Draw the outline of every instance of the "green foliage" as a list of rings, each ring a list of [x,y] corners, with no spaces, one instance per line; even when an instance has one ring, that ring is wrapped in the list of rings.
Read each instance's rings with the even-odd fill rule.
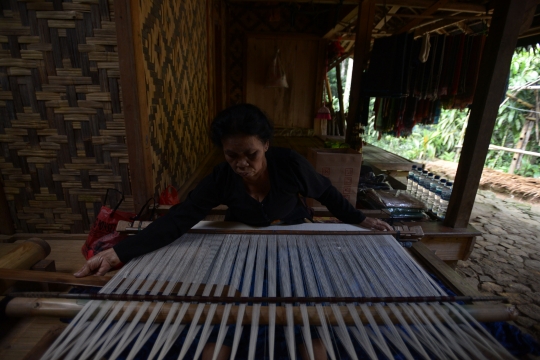
[[[365,141],[373,144],[412,160],[432,160],[436,158],[444,158],[445,160],[454,161],[455,149],[460,139],[460,135],[466,120],[466,111],[450,110],[448,111],[442,111],[439,124],[435,125],[417,125],[410,136],[406,137],[397,138],[392,135],[382,135],[381,141],[377,141],[379,133],[370,126],[364,136]]]
[[[467,111],[443,110],[438,125],[417,125],[413,130],[412,134],[405,138],[397,138],[390,134],[382,134],[379,141],[379,133],[373,129],[373,115],[370,120],[370,124],[364,135],[364,140],[409,159],[414,160],[432,160],[437,158],[449,161],[457,161],[467,120]],[[529,48],[515,50],[510,70],[509,87],[508,93],[527,103],[535,105],[537,101],[537,90],[523,89],[518,88],[530,85],[540,85],[540,44]],[[499,109],[490,144],[511,148],[515,148],[520,139],[521,131],[527,121],[527,117],[534,118],[537,114],[521,102],[511,98],[506,98]],[[494,150],[489,150],[485,166],[507,172],[513,157],[513,153]],[[540,158],[526,155],[522,157],[521,168],[514,173],[530,177],[540,177]],[[540,146],[536,128],[531,133],[525,150],[540,153]],[[536,126],[540,127],[540,121]],[[540,96],[538,100],[540,106]]]
[[[339,112],[339,101],[337,87],[337,74],[336,76],[337,67],[333,67],[327,74],[329,80],[330,88],[332,93],[333,99],[332,105],[335,112]],[[345,86],[346,79],[348,66],[348,61],[343,61],[341,64],[341,72],[342,86]],[[324,96],[324,100],[328,102],[328,98],[326,93],[326,89],[325,87]],[[347,112],[348,110],[347,105],[344,111]]]

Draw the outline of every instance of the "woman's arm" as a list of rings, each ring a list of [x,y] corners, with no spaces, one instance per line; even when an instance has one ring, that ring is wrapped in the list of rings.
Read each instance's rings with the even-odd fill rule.
[[[130,237],[113,247],[121,262],[125,263],[134,258],[158,249],[171,243],[188,231],[206,216],[213,207],[219,205],[221,198],[212,183],[212,179],[207,177],[189,194],[187,199],[183,202],[174,206],[163,216],[154,221],[147,227],[136,235]]]
[[[222,192],[217,183],[218,176],[215,169],[213,174],[208,176],[190,193],[185,201],[172,207],[164,216],[158,219],[136,235],[129,237],[112,248],[102,252],[91,258],[75,276],[80,277],[91,275],[102,275],[120,263],[126,263],[132,259],[168,245],[188,231],[208,214],[211,209],[220,204],[222,197]]]
[[[326,206],[331,213],[342,222],[350,224],[357,224],[363,227],[384,231],[385,230],[392,231],[393,229],[386,222],[376,219],[367,217],[359,210],[354,207],[331,183],[329,179],[318,173],[308,161],[303,157],[295,152],[291,152],[292,168],[295,172],[304,196],[311,197],[319,201],[322,205]]]
[[[387,223],[379,219],[367,217],[359,210],[354,208],[351,203],[342,196],[342,195],[334,186],[330,185],[330,187],[325,191],[321,197],[317,198],[317,200],[327,207],[330,212],[340,220],[346,223],[353,224],[357,224],[363,227],[383,231],[393,231],[392,227]]]

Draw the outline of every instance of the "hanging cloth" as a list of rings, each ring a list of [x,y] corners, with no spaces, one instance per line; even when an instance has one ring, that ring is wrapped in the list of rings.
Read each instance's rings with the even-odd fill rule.
[[[419,60],[423,63],[424,63],[428,60],[431,46],[430,43],[430,38],[429,34],[425,34],[422,38],[422,45],[419,56]]]
[[[439,85],[439,92],[438,94],[439,98],[448,94],[448,85],[450,81],[451,75],[451,70],[453,61],[452,54],[455,41],[455,36],[447,36],[445,44],[445,49],[443,58],[443,62]]]
[[[446,47],[446,35],[439,35],[438,44],[436,55],[435,63],[437,67],[434,74],[432,86],[432,95],[431,93],[432,98],[438,98],[439,94],[439,90],[441,78],[443,70],[444,55]]]
[[[449,95],[457,95],[459,83],[460,75],[462,70],[464,50],[465,50],[465,42],[466,36],[463,34],[458,35],[459,40],[459,44],[456,59],[454,72],[452,82],[451,91],[449,91]]]
[[[378,97],[383,96],[400,97],[404,96],[407,92],[409,77],[409,67],[408,49],[414,42],[413,34],[403,34],[375,39],[373,46],[369,66],[363,77],[361,90],[364,96]]]

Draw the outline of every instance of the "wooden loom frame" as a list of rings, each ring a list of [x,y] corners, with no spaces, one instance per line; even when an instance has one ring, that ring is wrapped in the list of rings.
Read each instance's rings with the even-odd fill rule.
[[[459,295],[470,296],[482,296],[479,292],[464,282],[458,274],[438,258],[420,242],[416,242],[409,251],[423,267],[435,273],[444,284]],[[86,286],[95,286],[104,285],[112,277],[93,277],[77,279],[67,274],[42,273],[36,278],[37,272],[16,270],[0,270],[0,278],[15,280],[30,280],[45,281],[53,283],[64,283],[78,284]],[[24,313],[39,316],[41,309],[54,309],[57,317],[68,317],[74,315],[81,308],[81,304],[75,305],[75,301],[52,302],[48,299],[38,298],[19,298],[15,304],[19,309],[19,317]],[[513,308],[502,305],[478,305],[472,304],[469,308],[477,319],[487,321],[490,315],[495,313],[499,316],[507,316],[510,320],[515,314]],[[39,358],[59,335],[64,326],[51,328],[37,344],[31,350],[26,358]]]

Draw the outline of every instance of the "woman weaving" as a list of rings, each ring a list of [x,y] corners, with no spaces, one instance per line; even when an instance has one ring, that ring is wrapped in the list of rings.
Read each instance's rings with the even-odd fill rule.
[[[185,233],[206,216],[211,209],[221,204],[228,205],[225,221],[238,221],[253,226],[268,226],[272,224],[282,224],[287,225],[303,223],[306,218],[310,219],[311,215],[301,196],[314,198],[326,206],[333,215],[343,222],[377,230],[392,230],[388,224],[377,219],[367,217],[351,205],[331,183],[329,179],[317,173],[308,161],[293,150],[281,148],[270,148],[269,144],[273,131],[272,125],[262,111],[255,106],[247,104],[241,104],[229,108],[219,113],[211,125],[211,138],[213,143],[223,149],[226,162],[220,164],[190,193],[185,201],[171,208],[169,212],[136,235],[91,258],[75,276],[103,275],[121,262],[125,263],[138,256],[145,254],[169,244]]]

